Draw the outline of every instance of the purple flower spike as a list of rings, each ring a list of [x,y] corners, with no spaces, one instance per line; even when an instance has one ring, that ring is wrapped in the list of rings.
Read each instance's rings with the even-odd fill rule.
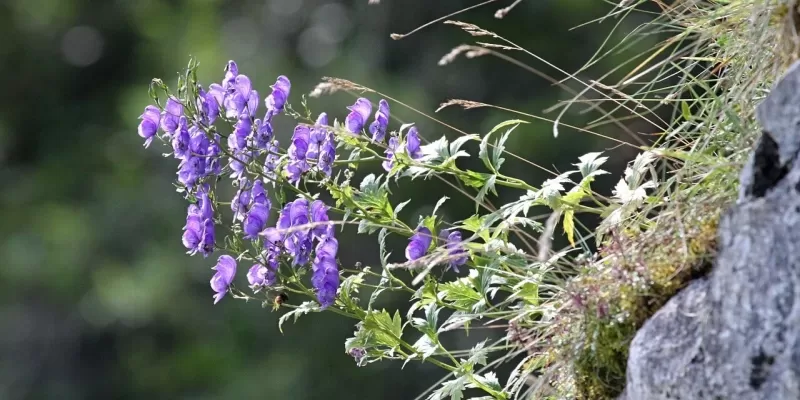
[[[388,102],[382,98],[379,102],[379,108],[375,115],[375,121],[369,126],[369,130],[372,136],[372,139],[377,142],[383,142],[389,122],[390,111]]]
[[[261,203],[255,203],[250,209],[244,222],[244,225],[245,239],[256,239],[261,231],[265,228],[269,213],[269,205]]]
[[[235,259],[228,255],[224,255],[219,257],[216,265],[212,269],[216,271],[210,282],[211,287],[216,293],[214,296],[214,304],[217,304],[225,295],[235,276],[237,266]]]
[[[249,270],[247,274],[247,278],[251,288],[254,290],[261,289],[259,288],[270,286],[275,283],[276,277],[275,272],[271,270],[267,267],[263,265],[259,264],[254,264]]]
[[[406,139],[406,151],[410,158],[414,159],[418,159],[423,156],[420,148],[421,140],[418,131],[416,127],[411,127],[408,132]]]
[[[165,106],[160,123],[163,131],[169,134],[173,134],[178,127],[180,118],[183,114],[183,106],[175,97],[169,97]]]
[[[359,134],[364,127],[371,113],[372,106],[369,100],[365,98],[359,98],[352,106],[346,107],[351,111],[346,118],[345,123],[347,130],[354,134]]]
[[[415,235],[414,233],[410,239],[409,243],[406,248],[405,253],[407,260],[412,261],[416,260],[425,256],[432,241],[431,232],[428,228],[421,226],[417,228]]]
[[[320,241],[316,248],[314,260],[312,266],[312,285],[316,290],[317,298],[322,308],[326,308],[334,303],[336,294],[339,284],[339,274],[336,260],[336,256],[338,249],[338,242],[333,236],[325,236]]]
[[[271,94],[264,100],[267,108],[267,113],[266,120],[271,120],[272,117],[282,112],[287,101],[290,93],[291,84],[289,79],[285,76],[281,75],[277,79],[275,84],[271,86],[272,90]]]
[[[389,139],[387,148],[385,152],[387,160],[383,161],[382,165],[384,169],[388,172],[393,168],[394,164],[394,154],[397,149],[399,142],[398,137],[393,136]]]
[[[458,267],[463,265],[467,262],[468,258],[467,252],[463,245],[461,232],[454,230],[448,233],[446,239],[446,244],[445,246],[448,252],[449,259],[448,266],[458,272]]]
[[[141,121],[138,127],[138,132],[139,136],[145,139],[144,145],[145,149],[149,146],[157,132],[160,120],[160,111],[156,106],[148,105],[140,117]]]

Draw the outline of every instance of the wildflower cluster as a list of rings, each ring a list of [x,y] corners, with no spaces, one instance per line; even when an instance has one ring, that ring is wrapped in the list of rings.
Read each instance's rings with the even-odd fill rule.
[[[211,283],[216,304],[228,293],[245,296],[234,284],[238,263],[248,259],[252,264],[245,275],[253,293],[271,289],[287,289],[281,278],[281,264],[291,268],[284,276],[296,275],[309,266],[312,274],[310,281],[318,304],[323,309],[335,303],[341,280],[337,258],[338,246],[334,225],[328,214],[330,207],[316,196],[299,189],[300,184],[316,183],[323,187],[340,187],[334,175],[338,147],[365,150],[365,144],[347,143],[344,135],[384,148],[383,167],[390,172],[395,166],[395,153],[404,150],[410,160],[421,159],[421,140],[417,128],[411,127],[403,140],[397,133],[390,136],[388,147],[383,144],[388,132],[390,113],[389,103],[381,98],[373,116],[371,100],[359,98],[350,106],[342,127],[330,123],[328,114],[321,112],[314,122],[298,121],[285,153],[274,135],[273,120],[287,110],[292,83],[286,76],[278,76],[264,102],[264,115],[259,119],[259,106],[262,101],[248,76],[240,72],[234,60],[227,63],[222,81],[209,85],[207,90],[196,83],[194,60],[185,76],[181,77],[179,94],[172,94],[160,80],[154,80],[150,93],[156,104],[147,106],[140,118],[139,133],[148,148],[156,137],[172,148],[170,155],[178,160],[178,189],[190,202],[181,240],[190,255],[199,253],[206,257],[217,251],[230,253],[218,257]],[[409,261],[417,260],[428,252],[432,241],[431,231],[425,227],[425,236],[415,235],[406,254]],[[232,216],[230,224],[224,223],[222,205],[227,203],[217,197],[217,187],[227,177],[236,191],[229,203]],[[462,265],[467,261],[466,250],[460,245],[461,233],[453,232],[446,239],[448,252],[459,255],[448,263],[453,266]],[[284,187],[294,191],[298,196],[275,210],[272,199],[282,195]],[[230,232],[222,242],[218,240],[216,231],[220,227]],[[167,97],[162,105],[155,89],[162,89]],[[270,227],[270,215],[278,216]],[[270,196],[269,187],[279,190]],[[370,215],[361,215],[365,221],[370,221]],[[243,249],[248,241],[253,249]]]

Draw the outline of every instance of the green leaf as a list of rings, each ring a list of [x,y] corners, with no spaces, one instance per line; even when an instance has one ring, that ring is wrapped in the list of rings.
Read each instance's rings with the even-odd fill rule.
[[[681,110],[682,116],[685,120],[690,121],[692,118],[691,110],[687,101],[682,101],[680,102],[681,106]]]
[[[438,200],[433,210],[432,215],[436,215],[436,213],[441,206],[450,198],[446,196],[444,196]]]
[[[471,310],[475,305],[483,300],[483,296],[479,292],[475,290],[471,279],[467,278],[462,278],[458,280],[440,285],[440,296],[451,305],[458,309],[467,311]]]
[[[294,323],[302,315],[307,314],[311,312],[317,312],[321,311],[318,304],[313,301],[306,301],[301,304],[296,308],[286,313],[280,317],[278,323],[280,332],[283,333],[282,328],[283,323],[291,317],[294,316]]]
[[[467,186],[480,189],[484,186],[489,177],[494,175],[476,172],[468,170],[457,175],[460,180]]]
[[[399,346],[402,333],[402,321],[398,310],[392,318],[386,310],[379,311],[374,311],[370,312],[365,316],[363,328],[373,333],[377,343],[392,348]]]
[[[419,340],[418,340],[412,345],[415,350],[420,353],[423,361],[427,358],[434,354],[438,350],[438,345],[427,335],[422,335]]]
[[[527,304],[535,306],[539,306],[539,291],[538,286],[536,283],[529,281],[524,281],[517,287],[515,287],[514,297],[520,298]]]
[[[469,357],[465,364],[465,367],[472,367],[480,365],[486,365],[488,361],[487,358],[489,350],[485,347],[487,340],[485,340],[478,343],[470,350]]]
[[[504,144],[508,136],[519,124],[528,123],[527,121],[515,119],[502,122],[494,127],[491,131],[484,136],[479,146],[479,157],[490,171],[495,172],[500,169],[503,160],[499,158],[504,150]],[[489,158],[488,145],[490,136],[501,129],[513,125],[503,136],[500,141],[495,143],[491,161]]]
[[[463,400],[463,392],[468,382],[467,376],[460,376],[455,379],[443,383],[441,387],[432,393],[428,398],[428,400],[443,400],[449,397],[452,400]]]
[[[570,209],[565,210],[563,220],[563,228],[571,245],[574,247],[575,246],[574,235],[574,228],[575,230],[574,221],[574,210]]]
[[[486,181],[481,189],[476,196],[476,206],[481,203],[488,193],[491,192],[496,196],[497,194],[495,187],[496,175],[490,175]]]

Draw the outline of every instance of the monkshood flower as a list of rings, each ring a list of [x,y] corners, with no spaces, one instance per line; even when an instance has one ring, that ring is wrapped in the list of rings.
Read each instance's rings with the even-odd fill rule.
[[[338,267],[336,261],[336,256],[338,249],[338,241],[332,236],[327,235],[321,238],[315,250],[315,257],[312,264],[312,285],[316,291],[317,298],[322,308],[326,308],[334,303],[336,294],[339,284],[339,276]]]
[[[241,113],[234,127],[233,132],[228,137],[228,148],[233,152],[247,148],[247,139],[251,132],[252,131],[253,123],[249,116],[245,113]]]
[[[254,264],[249,270],[247,274],[247,278],[250,285],[251,289],[256,290],[265,287],[273,285],[276,279],[275,271],[261,264]]]
[[[468,258],[467,252],[463,245],[461,231],[453,230],[448,232],[445,241],[445,247],[447,250],[449,258],[448,267],[453,269],[458,272],[458,267],[463,265],[467,262]]]
[[[418,159],[422,157],[422,152],[420,147],[421,141],[418,131],[416,127],[411,127],[408,132],[406,139],[406,151],[411,159]]]
[[[421,226],[417,228],[415,234],[410,239],[408,244],[405,250],[405,254],[408,261],[413,261],[421,258],[426,255],[432,241],[431,231],[427,227]]]
[[[190,143],[191,139],[188,128],[186,116],[180,116],[178,127],[174,133],[172,139],[172,144],[174,157],[178,159],[186,160],[190,154]]]
[[[264,100],[267,108],[267,113],[264,120],[271,120],[272,117],[282,112],[287,101],[290,93],[291,84],[289,79],[281,74],[277,79],[275,84],[271,86],[272,90],[271,94]]]
[[[351,112],[346,116],[345,125],[347,130],[354,134],[360,134],[371,114],[372,106],[369,100],[365,98],[358,98],[352,106],[347,107]]]
[[[229,86],[223,100],[223,104],[226,111],[226,118],[238,118],[243,112],[251,117],[255,115],[259,103],[259,99],[257,91],[252,89],[252,85],[250,79],[245,75],[237,75],[234,80],[232,85]]]
[[[237,265],[235,259],[227,255],[223,255],[219,257],[216,265],[212,269],[216,271],[216,272],[210,281],[211,288],[217,293],[213,296],[214,300],[214,304],[217,304],[226,294],[235,276]]]
[[[231,209],[234,215],[234,221],[243,221],[250,207],[251,201],[250,202],[252,193],[249,181],[246,178],[239,181],[239,187],[231,202]]]
[[[221,174],[222,170],[222,166],[220,158],[222,151],[219,145],[221,138],[219,134],[215,134],[213,141],[209,141],[208,147],[206,153],[207,155],[206,168],[205,172],[206,176],[217,176]]]
[[[393,168],[394,164],[394,155],[399,145],[399,140],[395,135],[389,138],[387,149],[385,150],[385,154],[387,159],[382,163],[383,168],[388,172]]]
[[[273,129],[270,121],[266,120],[256,119],[254,123],[255,131],[252,142],[254,147],[260,150],[267,150],[273,137]]]
[[[252,205],[246,216],[243,229],[245,233],[244,239],[256,239],[261,231],[265,228],[269,214],[269,205],[267,204],[257,203]]]
[[[141,121],[138,127],[138,132],[139,136],[145,139],[144,146],[146,149],[151,143],[158,130],[160,119],[160,111],[156,106],[148,105],[140,117]]]
[[[316,160],[319,156],[319,151],[322,144],[326,139],[328,131],[327,126],[328,121],[327,114],[323,112],[319,115],[314,127],[310,128],[308,149],[306,154],[306,158]]]
[[[388,102],[382,98],[379,102],[378,110],[375,114],[375,121],[370,124],[369,129],[373,140],[377,142],[383,142],[389,122],[390,111]]]
[[[332,167],[335,160],[336,154],[336,150],[333,133],[329,133],[326,138],[326,139],[322,144],[319,153],[317,168],[321,171],[329,178],[332,174]]]
[[[322,200],[315,200],[311,205],[311,222],[315,224],[312,230],[313,237],[320,238],[326,235],[333,235],[332,224],[326,224],[330,221],[327,212],[329,208]]]
[[[294,201],[286,204],[279,217],[277,227],[280,232],[285,235],[284,244],[285,249],[293,259],[293,265],[303,265],[308,262],[312,248],[312,237],[310,234],[310,227],[306,227],[309,223],[309,201],[303,198],[299,198]]]
[[[183,105],[174,97],[170,96],[167,100],[164,111],[162,112],[160,124],[163,131],[170,135],[172,135],[178,127],[180,118],[183,114]]]
[[[202,87],[198,87],[198,109],[202,122],[207,125],[212,125],[219,115],[221,103],[217,100],[216,94],[210,92],[206,92]],[[220,97],[222,94],[220,91]]]
[[[306,159],[306,155],[308,151],[310,136],[310,128],[304,125],[298,125],[295,129],[292,138],[292,143],[288,150],[289,161],[285,168],[288,180],[293,184],[299,181],[303,173],[307,172],[310,167]]]
[[[277,167],[280,156],[279,155],[279,142],[274,139],[267,149],[267,153],[266,158],[264,164],[263,172],[266,177],[270,179],[276,179],[275,170]]]
[[[230,88],[234,83],[235,79],[239,74],[238,66],[235,61],[229,60],[225,68],[225,75],[221,87],[226,90]]]
[[[247,165],[252,157],[252,151],[246,150],[237,150],[233,155],[230,160],[230,165],[232,172],[230,177],[237,180],[243,178],[245,174]]]
[[[184,246],[188,249],[188,253],[192,255],[199,252],[205,256],[208,256],[214,250],[215,238],[213,214],[210,198],[205,190],[200,190],[198,194],[198,204],[191,204],[188,209],[187,218],[182,239]]]

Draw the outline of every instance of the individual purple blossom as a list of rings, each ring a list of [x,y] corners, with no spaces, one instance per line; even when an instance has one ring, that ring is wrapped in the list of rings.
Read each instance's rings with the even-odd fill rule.
[[[371,113],[372,106],[369,100],[365,98],[358,98],[352,106],[347,107],[351,112],[346,116],[345,125],[347,130],[354,134],[359,134],[364,127]]]
[[[264,185],[262,179],[257,179],[253,184],[251,191],[251,195],[250,197],[253,204],[264,204],[270,207],[270,202],[267,197],[267,193],[263,185]]]
[[[202,121],[207,125],[213,124],[219,115],[220,109],[220,102],[218,102],[216,93],[210,92],[206,92],[202,87],[198,87],[198,110]]]
[[[405,249],[405,253],[407,260],[412,261],[422,258],[427,252],[432,240],[431,232],[427,227],[421,226],[417,228],[417,229],[414,235],[410,238],[409,243]]]
[[[319,116],[314,126],[310,128],[309,135],[309,146],[306,154],[306,158],[311,159],[317,159],[319,156],[319,152],[322,144],[326,139],[328,131],[326,126],[328,122],[327,114],[323,112]]]
[[[285,236],[284,245],[286,250],[293,258],[293,265],[302,265],[307,263],[312,249],[312,236],[310,235],[309,218],[309,201],[303,198],[299,198],[294,201],[287,204],[282,211],[279,217],[277,227]]]
[[[253,140],[253,146],[260,150],[267,150],[273,137],[273,128],[270,121],[266,120],[256,119],[254,123],[255,129]]]
[[[421,140],[418,131],[416,127],[411,127],[408,132],[406,139],[406,149],[407,153],[411,159],[418,159],[423,156],[420,148]]]
[[[290,80],[285,76],[281,75],[277,79],[275,84],[271,86],[272,90],[271,94],[265,99],[265,104],[267,108],[267,115],[265,116],[265,120],[271,120],[272,117],[282,112],[289,97],[291,85]]]
[[[237,75],[232,84],[230,84],[223,101],[227,118],[235,118],[244,113],[251,117],[255,115],[259,103],[258,92],[252,89],[252,85],[250,79],[245,75]]]
[[[256,239],[261,231],[265,228],[269,214],[269,205],[262,203],[254,203],[248,212],[243,225],[243,229],[245,233],[244,239]]]
[[[461,232],[456,230],[452,230],[447,233],[445,241],[445,247],[448,253],[448,266],[458,272],[458,267],[464,265],[468,259],[468,254],[463,244]]]
[[[186,160],[190,154],[190,143],[191,139],[188,128],[186,117],[182,116],[179,120],[179,124],[172,138],[172,144],[174,157],[179,159]]]
[[[214,304],[217,304],[226,294],[235,276],[237,265],[235,259],[228,255],[223,255],[219,257],[216,265],[212,269],[216,271],[216,272],[210,281],[211,288],[217,293],[214,296]]]
[[[222,167],[220,157],[222,151],[219,145],[221,138],[219,134],[215,134],[214,141],[210,140],[206,152],[207,157],[205,175],[208,176],[216,176],[220,175],[222,171]]]
[[[271,286],[275,282],[276,278],[275,271],[261,264],[254,264],[249,270],[247,274],[247,278],[251,288],[257,290],[263,287]]]
[[[335,149],[333,134],[329,133],[327,138],[322,144],[320,148],[317,166],[320,171],[322,171],[329,178],[332,174],[332,167],[335,160],[336,154],[336,147]]]
[[[319,242],[315,250],[315,257],[312,264],[312,285],[316,291],[317,298],[322,308],[326,308],[334,303],[336,294],[339,284],[339,274],[336,260],[336,256],[338,249],[338,241],[332,236],[325,235]]]
[[[388,102],[382,98],[379,102],[378,110],[375,114],[375,121],[370,124],[369,129],[373,140],[377,142],[383,142],[389,122],[390,111]]]
[[[233,179],[240,179],[244,177],[247,165],[251,158],[252,152],[247,150],[237,150],[233,155],[230,160],[230,165],[232,172],[230,176]]]
[[[313,237],[320,238],[325,235],[332,235],[332,225],[327,223],[329,219],[327,212],[329,208],[322,200],[316,200],[311,203],[311,222],[315,224],[312,230]]]
[[[233,152],[247,148],[247,138],[252,131],[253,123],[249,116],[245,113],[241,113],[234,127],[233,132],[228,137],[228,148]]]
[[[285,169],[289,182],[294,183],[299,181],[303,173],[307,172],[310,167],[306,159],[306,155],[308,151],[310,136],[310,128],[304,125],[298,125],[295,129],[292,138],[292,143],[288,150],[289,161]]]
[[[214,250],[215,238],[213,215],[213,210],[208,193],[204,190],[200,190],[198,194],[198,204],[192,204],[188,207],[187,218],[182,239],[184,245],[190,254],[200,253],[207,257]]]
[[[235,79],[239,74],[238,66],[235,61],[229,60],[225,68],[225,76],[222,82],[222,88],[226,90],[234,83]]]
[[[158,130],[160,119],[160,111],[156,106],[148,105],[140,117],[141,121],[138,127],[138,132],[139,136],[145,139],[144,146],[146,149],[151,143]]]
[[[178,127],[180,118],[183,114],[183,105],[175,98],[170,96],[167,100],[164,110],[161,116],[160,124],[163,131],[170,135],[173,134]]]
[[[243,221],[250,207],[252,191],[248,180],[242,179],[239,183],[239,187],[231,202],[231,209],[234,215],[234,220]]]
[[[209,89],[207,94],[212,97],[213,97],[217,104],[217,113],[219,114],[221,106],[223,107],[226,91],[220,84],[214,84],[209,85]]]
[[[194,187],[205,174],[205,159],[202,157],[187,157],[186,159],[182,160],[179,166],[177,174],[178,176],[178,181],[188,188]]]
[[[277,168],[279,157],[279,144],[278,140],[273,140],[267,149],[267,153],[264,164],[263,172],[266,177],[270,179],[275,179],[275,169]]]
[[[387,171],[391,171],[394,165],[394,155],[399,145],[399,139],[395,136],[389,137],[387,149],[385,150],[386,158],[387,158],[382,164],[383,168]]]
[[[184,232],[182,238],[182,242],[189,252],[189,254],[197,253],[199,245],[202,240],[203,222],[202,216],[200,212],[200,208],[195,204],[190,204],[188,209],[186,223],[183,228]]]

